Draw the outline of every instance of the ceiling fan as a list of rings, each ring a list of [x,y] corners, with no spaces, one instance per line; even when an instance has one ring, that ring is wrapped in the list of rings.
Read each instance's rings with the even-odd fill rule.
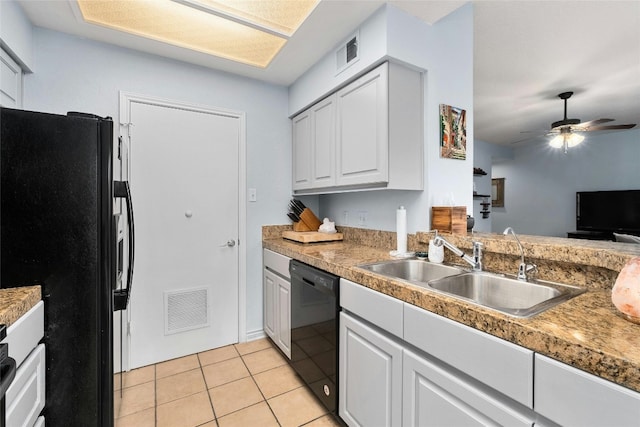
[[[580,119],[569,119],[567,116],[567,101],[574,93],[569,91],[558,94],[558,97],[564,101],[564,119],[551,123],[551,129],[546,136],[555,136],[549,141],[549,145],[555,148],[563,148],[566,154],[569,147],[573,147],[581,143],[584,139],[584,135],[580,134],[584,132],[610,130],[621,130],[630,129],[636,126],[635,124],[613,125],[603,125],[601,124],[613,121],[615,119],[603,118],[581,123]]]

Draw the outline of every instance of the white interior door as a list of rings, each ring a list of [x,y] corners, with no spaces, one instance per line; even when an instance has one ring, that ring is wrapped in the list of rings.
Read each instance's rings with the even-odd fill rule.
[[[240,121],[238,117],[140,102],[131,102],[129,111],[130,129],[130,183],[135,212],[136,239],[134,280],[130,304],[130,369],[238,342],[238,297],[239,159]]]

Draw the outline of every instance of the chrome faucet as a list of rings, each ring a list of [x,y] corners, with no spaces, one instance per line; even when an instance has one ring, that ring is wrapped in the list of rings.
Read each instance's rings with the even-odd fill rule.
[[[454,245],[450,243],[441,236],[436,234],[433,240],[435,245],[439,246],[443,245],[472,266],[473,271],[482,271],[482,250],[483,244],[480,242],[473,241],[473,256],[466,255],[465,253]]]
[[[537,271],[537,266],[534,264],[526,264],[524,254],[524,250],[519,239],[517,235],[512,227],[507,227],[502,234],[507,235],[510,233],[514,236],[519,247],[521,254],[521,262],[518,269],[517,278],[518,280],[527,281],[527,274],[532,271]]]

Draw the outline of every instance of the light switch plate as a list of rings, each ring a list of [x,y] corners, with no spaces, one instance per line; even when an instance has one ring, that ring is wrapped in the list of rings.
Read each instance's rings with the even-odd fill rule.
[[[256,202],[257,200],[257,190],[254,188],[249,188],[248,191],[248,201],[251,202]]]

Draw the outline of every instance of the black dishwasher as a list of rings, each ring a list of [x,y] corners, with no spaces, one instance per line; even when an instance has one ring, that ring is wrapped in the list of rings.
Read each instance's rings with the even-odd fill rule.
[[[289,266],[291,281],[291,356],[290,364],[293,368],[329,411],[337,417],[338,389],[338,323],[339,297],[339,277],[292,259]]]

